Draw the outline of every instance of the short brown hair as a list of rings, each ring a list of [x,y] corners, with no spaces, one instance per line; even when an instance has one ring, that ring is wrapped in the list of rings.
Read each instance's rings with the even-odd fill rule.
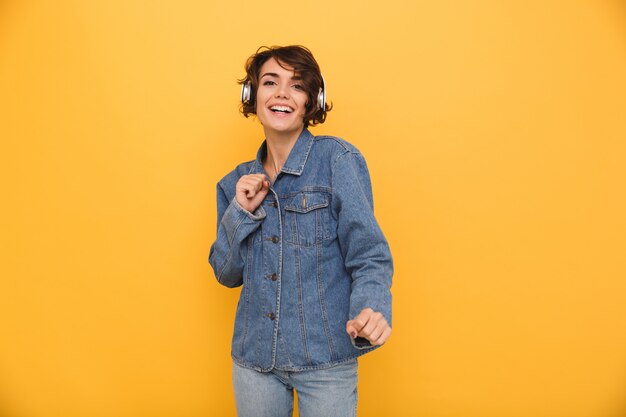
[[[302,78],[302,83],[307,95],[306,111],[303,119],[305,127],[325,122],[327,112],[332,109],[332,104],[326,103],[323,110],[319,108],[317,102],[319,90],[322,86],[323,80],[319,66],[309,49],[300,45],[292,45],[283,47],[275,46],[269,47],[263,46],[259,48],[255,54],[249,57],[245,65],[246,75],[243,79],[238,80],[239,84],[249,83],[251,90],[251,96],[248,102],[242,103],[240,111],[246,117],[256,113],[256,95],[258,87],[258,80],[260,69],[265,62],[273,57],[280,66],[288,65],[293,68],[295,73]]]

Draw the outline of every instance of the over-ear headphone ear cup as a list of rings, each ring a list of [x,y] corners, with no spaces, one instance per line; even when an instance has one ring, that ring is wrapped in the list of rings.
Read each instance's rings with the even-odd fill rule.
[[[241,101],[244,105],[250,102],[251,92],[251,85],[248,83],[244,83],[243,85],[242,83],[241,96]]]
[[[325,110],[326,104],[326,89],[324,76],[320,74],[322,79],[322,84],[319,90],[318,95],[317,101],[318,109],[323,110]]]
[[[321,88],[320,87],[317,99],[317,104],[318,109],[323,110],[325,107],[325,97],[324,90]]]

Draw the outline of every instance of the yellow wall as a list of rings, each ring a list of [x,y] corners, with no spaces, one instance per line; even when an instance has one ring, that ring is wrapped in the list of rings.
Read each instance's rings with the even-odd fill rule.
[[[215,232],[215,182],[239,161],[252,158],[263,136],[259,123],[237,115],[239,86],[244,60],[261,45],[301,43],[311,48],[321,64],[335,108],[314,132],[341,135],[361,149],[371,166],[377,214],[395,255],[394,332],[388,346],[360,360],[360,416],[481,417],[614,417],[626,415],[626,11],[624,1],[360,1],[270,2],[192,1],[5,1],[0,2],[0,167],[2,193],[0,287],[0,415],[10,417],[190,417],[234,415],[229,352],[233,318],[238,292],[217,285],[205,260]]]

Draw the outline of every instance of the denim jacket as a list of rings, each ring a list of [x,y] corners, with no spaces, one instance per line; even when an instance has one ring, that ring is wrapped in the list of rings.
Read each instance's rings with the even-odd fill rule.
[[[234,361],[243,366],[264,372],[276,369],[296,371],[326,368],[354,358],[374,349],[365,339],[357,338],[358,344],[346,333],[346,322],[368,307],[382,314],[391,326],[391,297],[392,259],[387,242],[374,216],[370,178],[364,158],[354,146],[339,138],[328,136],[314,136],[304,128],[261,206],[251,214],[235,201],[235,185],[242,175],[257,173],[266,174],[261,163],[267,149],[264,141],[255,160],[241,164],[218,182],[217,190],[218,226],[216,239],[210,250],[209,260],[218,282],[228,287],[243,286],[237,307],[231,353]]]

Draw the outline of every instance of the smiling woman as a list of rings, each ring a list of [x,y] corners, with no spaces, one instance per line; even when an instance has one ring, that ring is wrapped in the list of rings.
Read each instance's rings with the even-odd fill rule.
[[[260,84],[257,89],[256,100],[256,113],[266,132],[271,132],[272,135],[291,135],[301,132],[308,102],[308,98],[300,77],[296,76],[294,68],[281,66],[277,60],[271,57],[261,68]]]
[[[279,48],[260,48],[255,55],[251,56],[246,64],[246,77],[240,80],[246,94],[242,99],[242,113],[247,117],[252,114],[256,114],[256,99],[248,93],[252,91],[259,93],[260,83],[266,80],[261,80],[264,76],[277,77],[281,71],[273,72],[268,68],[264,70],[263,66],[269,62],[276,64],[273,69],[277,66],[282,70],[287,72],[288,82],[294,89],[304,90],[307,96],[306,111],[304,118],[304,126],[314,125],[325,122],[326,114],[333,108],[326,101],[324,81],[317,63],[308,49],[300,46],[290,46]],[[268,82],[277,81],[272,79]]]
[[[293,390],[297,391],[300,416],[355,416],[357,401],[357,358],[385,343],[391,333],[391,294],[392,260],[387,242],[374,216],[370,178],[364,158],[354,146],[335,136],[313,136],[306,127],[324,122],[331,105],[327,104],[323,79],[318,65],[310,51],[300,45],[261,49],[246,62],[246,77],[242,79],[242,112],[245,116],[256,115],[263,127],[265,138],[254,160],[239,165],[217,184],[218,222],[217,236],[208,258],[218,282],[229,287],[243,286],[237,309],[232,343],[233,379],[238,416],[290,416],[293,408]]]

